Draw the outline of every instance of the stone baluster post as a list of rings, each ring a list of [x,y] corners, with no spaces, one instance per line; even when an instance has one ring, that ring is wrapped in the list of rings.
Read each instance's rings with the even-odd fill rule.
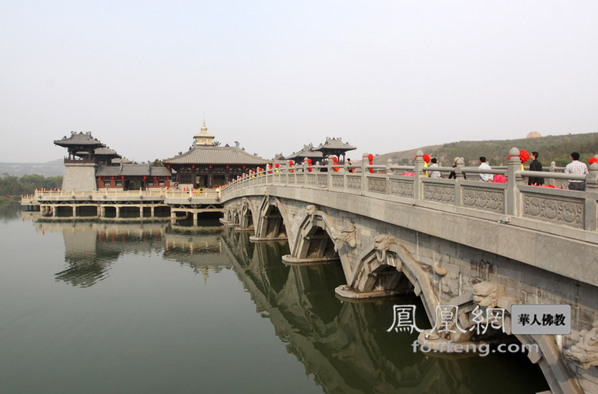
[[[329,154],[327,161],[327,188],[328,190],[332,190],[333,180],[332,182],[333,176],[333,174],[335,170],[333,164],[334,166],[334,162],[332,158],[334,156],[330,155]]]
[[[462,175],[463,175],[462,171],[465,165],[464,159],[460,156],[457,160],[457,166],[455,169],[455,199],[454,204],[457,206],[462,206],[462,189],[461,185],[462,179]]]
[[[414,194],[413,196],[415,200],[423,200],[423,184],[422,179],[426,176],[422,174],[422,170],[424,167],[423,151],[418,150],[416,154],[415,166],[414,171]]]
[[[361,170],[361,190],[362,196],[367,190],[367,175],[369,172],[367,168],[368,163],[369,164],[368,156],[367,152],[362,155]]]
[[[598,163],[593,163],[589,168],[589,173],[586,177],[585,210],[584,226],[585,230],[597,231],[597,222],[598,178]]]
[[[302,184],[306,184],[308,183],[307,179],[308,173],[308,165],[307,158],[304,158],[302,164],[302,180],[303,180]]]
[[[556,162],[554,161],[552,161],[550,167],[550,172],[556,172]],[[545,180],[545,184],[555,184],[555,179],[553,178],[546,178]]]
[[[392,186],[390,178],[390,175],[392,175],[391,168],[392,164],[392,160],[388,159],[386,163],[385,175],[386,181],[386,194],[390,195],[391,193],[392,195]]]
[[[509,152],[510,158],[508,159],[507,180],[507,184],[505,200],[505,213],[509,215],[520,216],[521,193],[519,192],[518,185],[523,184],[523,178],[521,175],[517,175],[516,172],[521,170],[520,150],[514,146]]]

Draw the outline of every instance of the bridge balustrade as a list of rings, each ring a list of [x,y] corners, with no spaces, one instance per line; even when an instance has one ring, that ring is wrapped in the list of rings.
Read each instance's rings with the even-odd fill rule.
[[[275,171],[256,172],[253,176],[245,175],[225,186],[222,191],[224,199],[231,192],[251,186],[266,185],[296,186],[372,196],[382,195],[386,198],[397,199],[413,204],[420,202],[440,204],[506,215],[502,220],[508,222],[510,217],[533,219],[584,230],[597,231],[598,163],[591,164],[588,176],[565,174],[551,171],[547,172],[522,171],[518,149],[512,148],[507,168],[483,169],[476,167],[437,167],[433,170],[447,174],[453,170],[457,175],[456,179],[426,177],[431,168],[425,167],[422,152],[418,152],[414,166],[382,165],[370,165],[366,154],[360,166],[334,165],[330,159],[328,165],[282,165]],[[552,187],[528,186],[524,179],[530,176],[540,176],[551,182],[558,181],[582,180],[586,182],[586,191],[576,191]],[[481,182],[477,176],[482,173],[505,175],[506,183]],[[462,178],[465,173],[468,179]]]

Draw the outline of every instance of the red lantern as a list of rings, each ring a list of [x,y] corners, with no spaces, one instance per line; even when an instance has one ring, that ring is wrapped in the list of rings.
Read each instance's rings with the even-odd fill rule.
[[[428,154],[424,154],[423,156],[423,160],[427,163],[431,162],[430,161],[430,156]]]
[[[120,178],[124,180],[124,176],[120,176],[122,177]]]
[[[209,169],[212,169],[212,165],[209,165]]]
[[[146,178],[146,176],[143,176],[144,181]]]
[[[590,165],[594,163],[597,163],[598,162],[598,158],[597,157],[593,157],[589,159],[589,163]]]
[[[111,179],[114,180],[114,176],[112,176]]]
[[[370,153],[368,156],[368,161],[369,159],[370,164],[372,164],[373,158],[373,154]]]
[[[192,165],[192,168],[195,169],[195,165]]]
[[[229,165],[226,165],[226,169],[229,169]]]
[[[247,167],[244,165],[241,167],[244,169]]]
[[[275,166],[277,168],[279,168],[280,164],[278,163],[276,163]]]
[[[97,179],[101,180],[102,179],[101,176]]]
[[[521,149],[519,157],[522,164],[526,162],[529,158],[529,153],[525,150]]]

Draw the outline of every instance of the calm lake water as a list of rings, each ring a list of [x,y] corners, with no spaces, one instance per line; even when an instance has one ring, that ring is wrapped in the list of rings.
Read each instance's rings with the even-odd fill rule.
[[[95,222],[35,223],[36,214],[5,207],[0,210],[0,393],[319,393],[323,392],[344,393],[533,393],[548,389],[539,369],[523,355],[490,355],[486,357],[435,357],[411,351],[416,334],[386,332],[393,322],[392,305],[418,303],[416,299],[398,298],[364,302],[342,302],[334,296],[334,288],[345,281],[339,265],[285,266],[280,257],[288,252],[287,243],[250,243],[247,235],[206,221],[201,228],[172,227],[167,223],[119,224]],[[430,327],[424,317],[418,315],[418,327]]]

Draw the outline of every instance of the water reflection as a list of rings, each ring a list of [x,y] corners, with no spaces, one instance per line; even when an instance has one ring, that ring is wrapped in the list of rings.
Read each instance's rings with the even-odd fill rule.
[[[289,252],[285,243],[250,243],[247,235],[227,228],[223,233],[227,252],[232,258],[235,271],[250,294],[262,316],[270,319],[279,337],[286,345],[288,352],[294,354],[305,367],[306,374],[313,374],[316,382],[327,392],[405,392],[412,393],[433,392],[474,393],[482,391],[492,393],[515,387],[522,392],[542,391],[546,386],[539,369],[531,365],[524,356],[502,361],[495,357],[458,359],[454,357],[433,357],[412,351],[411,345],[417,335],[387,333],[386,329],[392,324],[392,304],[416,304],[421,311],[423,307],[417,298],[400,298],[370,301],[342,302],[334,297],[334,288],[344,282],[344,276],[339,265],[284,266],[281,257]],[[523,367],[521,376],[513,376],[513,364]],[[427,327],[428,321],[417,321],[418,327]],[[511,380],[505,384],[504,377],[509,375]]]
[[[210,272],[218,273],[224,268],[230,268],[232,265],[229,257],[222,253],[222,226],[216,226],[190,227],[178,226],[170,226],[166,228],[165,239],[165,249],[163,255],[164,259],[176,261],[191,268],[196,273],[202,273],[206,282]]]
[[[125,254],[161,254],[165,260],[174,261],[189,267],[196,273],[201,273],[206,281],[210,271],[218,272],[223,268],[231,268],[230,259],[222,253],[222,239],[220,235],[222,227],[171,228],[168,224],[159,222],[139,223],[110,223],[90,221],[48,222],[34,222],[37,233],[61,232],[64,240],[65,252],[64,260],[68,268],[55,274],[55,279],[82,288],[92,286],[109,277],[110,266]],[[23,220],[30,220],[29,212],[23,212]]]
[[[19,205],[16,204],[18,203],[11,203],[13,202],[9,203],[0,204],[0,219],[4,222],[6,222],[14,219],[19,217],[19,209],[20,211]]]
[[[417,335],[387,333],[386,329],[392,324],[392,304],[416,304],[420,311],[423,307],[417,298],[390,299],[361,302],[343,302],[334,296],[334,288],[346,281],[339,265],[286,266],[282,262],[282,256],[289,253],[287,242],[255,243],[249,242],[249,234],[207,223],[204,227],[171,226],[165,223],[35,222],[36,231],[43,233],[54,232],[61,233],[64,241],[66,268],[54,275],[57,281],[85,289],[109,278],[112,266],[125,254],[149,254],[161,256],[164,261],[177,263],[208,279],[209,274],[232,268],[256,305],[256,312],[271,322],[278,337],[287,349],[305,367],[305,372],[326,392],[402,392],[406,393],[439,392],[467,393],[538,392],[547,389],[540,371],[523,356],[456,358],[452,356],[440,358],[413,352],[411,345]],[[417,321],[418,327],[427,327],[427,321]],[[22,220],[34,220],[25,211]],[[198,299],[191,299],[191,304],[199,304]],[[233,276],[231,285],[238,286]],[[158,315],[167,314],[163,309]],[[418,318],[425,319],[422,313]]]

